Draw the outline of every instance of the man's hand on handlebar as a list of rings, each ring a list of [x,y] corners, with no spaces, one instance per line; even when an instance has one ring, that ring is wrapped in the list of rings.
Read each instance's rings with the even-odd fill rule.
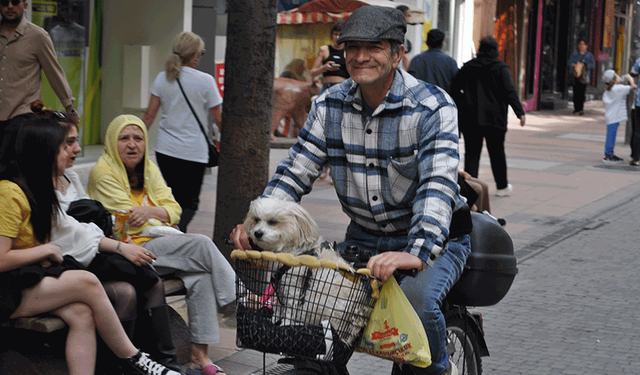
[[[411,269],[422,270],[423,264],[422,260],[416,256],[405,252],[396,252],[390,251],[373,256],[368,262],[367,267],[371,272],[373,276],[385,282],[391,277],[396,269],[410,270]]]
[[[238,224],[233,230],[228,238],[234,243],[235,249],[244,250],[248,250],[252,249],[249,241],[249,237],[244,228],[243,224]]]

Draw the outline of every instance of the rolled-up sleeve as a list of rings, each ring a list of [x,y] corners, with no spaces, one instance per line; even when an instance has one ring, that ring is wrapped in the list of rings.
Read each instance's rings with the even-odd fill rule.
[[[60,100],[60,101],[65,108],[73,104],[75,100],[71,89],[69,85],[64,71],[60,65],[57,58],[52,40],[47,33],[42,34],[38,34],[38,39],[40,46],[40,52],[37,56],[39,62],[54,92]]]

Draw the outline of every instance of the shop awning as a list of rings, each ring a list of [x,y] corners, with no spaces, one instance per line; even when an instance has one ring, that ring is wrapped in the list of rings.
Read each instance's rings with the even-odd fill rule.
[[[409,24],[422,24],[424,21],[424,13],[413,5],[407,4],[397,1],[373,0],[313,0],[297,8],[287,11],[278,13],[277,24],[284,24],[332,23],[348,18],[352,11],[360,7],[368,5],[386,6],[395,8],[400,5],[406,5],[410,8]]]

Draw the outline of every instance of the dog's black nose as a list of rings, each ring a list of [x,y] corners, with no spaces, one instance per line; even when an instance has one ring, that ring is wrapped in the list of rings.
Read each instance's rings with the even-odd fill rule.
[[[263,234],[263,232],[261,231],[255,231],[254,234],[255,238],[258,239],[262,238]]]

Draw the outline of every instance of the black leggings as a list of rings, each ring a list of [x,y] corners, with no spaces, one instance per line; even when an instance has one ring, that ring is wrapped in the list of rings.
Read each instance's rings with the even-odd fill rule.
[[[574,112],[578,112],[583,111],[586,94],[586,89],[587,85],[578,81],[573,84],[573,96],[574,108]]]
[[[206,165],[203,163],[189,161],[169,156],[156,152],[156,158],[160,170],[167,184],[172,190],[172,194],[183,210],[179,226],[182,231],[186,232],[186,227],[193,217],[199,206],[199,197],[203,181]]]
[[[631,121],[632,123],[632,132],[630,141],[631,151],[631,156],[634,161],[640,161],[640,109],[636,107],[632,111]]]

